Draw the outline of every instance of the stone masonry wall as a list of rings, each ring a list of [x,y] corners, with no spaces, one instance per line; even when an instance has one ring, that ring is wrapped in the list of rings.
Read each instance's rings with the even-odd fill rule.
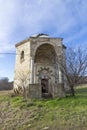
[[[64,52],[63,51],[62,38],[52,38],[42,37],[34,38],[30,37],[29,39],[22,42],[16,45],[16,62],[15,66],[14,81],[14,88],[16,88],[19,86],[16,84],[20,84],[18,85],[22,86],[22,83],[20,79],[23,77],[24,83],[26,87],[29,85],[29,97],[32,98],[41,98],[42,94],[41,89],[41,85],[38,81],[37,76],[37,71],[36,73],[38,67],[41,68],[40,63],[37,64],[40,66],[36,66],[36,69],[35,66],[35,58],[36,52],[39,46],[40,47],[42,45],[47,44],[51,45],[53,47],[57,57],[57,59],[61,60],[63,56]],[[63,88],[64,85],[62,85],[63,81],[62,80],[62,75],[59,67],[58,67],[54,70],[57,74],[58,72],[58,78],[61,79],[57,82],[60,82],[56,84],[55,79],[56,76],[54,74],[54,78],[49,78],[54,80],[53,83],[53,84],[55,83],[56,85],[53,85],[57,87],[54,87],[54,89],[53,93],[53,97],[58,97],[59,95],[59,97],[63,96],[63,97],[65,96]],[[24,51],[24,58],[25,59],[21,60],[21,52]],[[47,64],[43,64],[43,68],[47,66]],[[36,60],[39,61],[41,60]],[[36,83],[38,84],[33,84]],[[24,78],[25,76],[25,80]],[[50,65],[51,67],[51,64]]]

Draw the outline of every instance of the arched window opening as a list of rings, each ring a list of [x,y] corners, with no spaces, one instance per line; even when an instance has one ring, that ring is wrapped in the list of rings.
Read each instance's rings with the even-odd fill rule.
[[[24,51],[21,52],[21,56],[20,59],[22,63],[24,60]]]

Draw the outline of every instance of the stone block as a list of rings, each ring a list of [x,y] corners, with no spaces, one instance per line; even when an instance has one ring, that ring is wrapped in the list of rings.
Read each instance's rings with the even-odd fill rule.
[[[35,98],[40,99],[41,97],[41,88],[40,84],[29,84],[29,98]]]
[[[60,98],[64,98],[66,96],[64,88],[64,84],[63,83],[59,83],[57,86],[56,88],[55,86],[55,89],[53,97],[55,98],[59,97]]]

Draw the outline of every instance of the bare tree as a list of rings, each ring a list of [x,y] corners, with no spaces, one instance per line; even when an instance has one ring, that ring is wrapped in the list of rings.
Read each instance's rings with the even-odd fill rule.
[[[80,48],[75,49],[71,48],[68,48],[66,54],[66,59],[62,59],[66,61],[62,62],[59,62],[60,66],[61,66],[61,70],[62,74],[66,77],[68,85],[70,88],[72,96],[75,96],[74,86],[78,84],[80,82],[84,80],[85,76],[87,76],[87,49],[84,50]]]
[[[16,72],[16,76],[14,82],[14,91],[16,95],[21,95],[25,97],[27,97],[27,90],[29,87],[29,79],[30,81],[29,76],[29,71],[24,70],[20,70]]]

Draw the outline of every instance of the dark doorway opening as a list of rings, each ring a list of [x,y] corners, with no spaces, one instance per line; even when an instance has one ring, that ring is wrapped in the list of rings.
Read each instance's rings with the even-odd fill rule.
[[[47,79],[41,79],[41,83],[42,93],[42,97],[47,99],[48,98],[52,98],[52,96],[49,92],[49,80]]]
[[[41,79],[41,84],[42,90],[42,94],[48,93],[48,79]]]

